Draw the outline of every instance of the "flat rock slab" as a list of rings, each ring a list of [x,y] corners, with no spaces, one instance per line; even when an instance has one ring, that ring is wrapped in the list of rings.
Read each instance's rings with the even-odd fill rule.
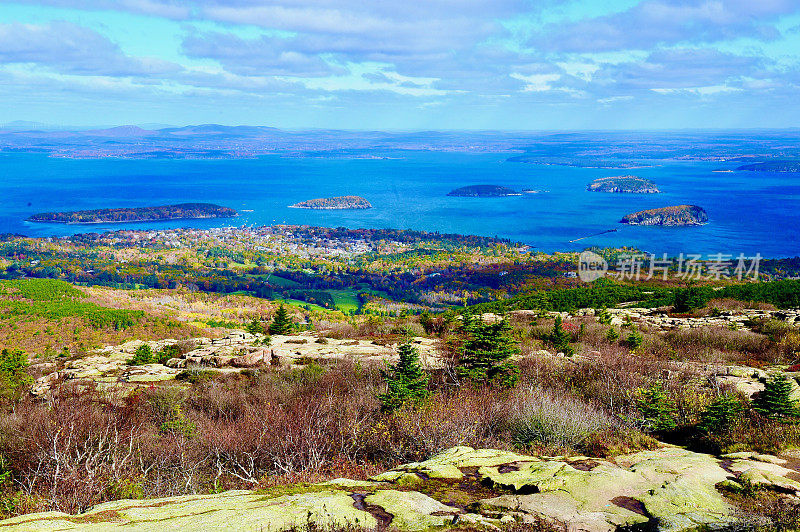
[[[455,447],[422,462],[409,463],[365,481],[338,479],[320,484],[280,488],[270,492],[232,491],[220,494],[186,496],[149,500],[124,500],[100,504],[84,514],[70,515],[58,512],[31,514],[0,521],[0,531],[113,530],[266,530],[277,531],[305,527],[310,521],[321,527],[339,526],[420,531],[455,526],[496,530],[501,523],[550,521],[575,531],[602,532],[615,530],[621,526],[641,526],[672,532],[720,527],[735,521],[734,511],[718,488],[724,486],[735,488],[749,482],[794,497],[800,490],[800,484],[786,477],[795,471],[786,467],[787,459],[745,451],[720,458],[667,446],[658,449],[620,456],[612,460],[583,457],[534,457],[501,450]]]

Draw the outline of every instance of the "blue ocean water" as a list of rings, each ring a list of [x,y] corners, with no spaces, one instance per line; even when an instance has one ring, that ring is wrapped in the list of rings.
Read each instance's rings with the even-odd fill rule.
[[[252,159],[216,160],[53,159],[44,154],[0,153],[0,231],[35,236],[53,236],[127,228],[208,227],[275,224],[281,223],[358,228],[398,228],[504,237],[547,251],[581,250],[589,246],[634,246],[651,253],[726,253],[783,257],[800,255],[800,174],[713,171],[736,168],[736,163],[688,161],[653,161],[648,169],[616,170],[537,165],[505,161],[512,153],[454,153],[397,151],[383,153],[384,159],[342,158],[298,158],[270,155]],[[88,226],[32,223],[23,220],[33,213],[130,206],[148,206],[183,202],[212,202],[239,210],[242,216],[230,219],[99,225]],[[618,223],[622,215],[643,209],[688,203],[703,206],[711,218],[706,226],[676,228],[626,226]],[[587,184],[597,177],[632,174],[654,180],[664,193],[653,195],[602,194],[585,191]],[[287,208],[291,204],[307,199],[348,194],[362,195],[375,207],[365,211],[318,211]],[[544,192],[501,198],[462,198],[445,196],[453,188],[474,184],[496,184],[518,189],[527,188]],[[570,243],[575,239],[611,229],[616,231]]]

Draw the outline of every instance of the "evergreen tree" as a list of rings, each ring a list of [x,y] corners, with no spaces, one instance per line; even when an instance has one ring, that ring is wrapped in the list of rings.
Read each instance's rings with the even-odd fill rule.
[[[738,417],[743,412],[743,407],[741,403],[733,394],[720,394],[711,404],[709,404],[701,415],[701,422],[699,426],[701,429],[709,433],[716,433],[729,432]]]
[[[773,376],[765,385],[764,391],[757,395],[753,402],[753,407],[757,412],[766,417],[777,419],[790,419],[800,417],[800,412],[796,400],[791,399],[792,386],[787,376],[783,372]]]
[[[660,382],[656,382],[646,389],[639,389],[639,393],[640,397],[636,400],[637,407],[644,418],[647,425],[647,429],[653,431],[660,431],[669,430],[675,428],[676,422],[674,418],[675,408],[675,404],[669,397]]]
[[[294,328],[294,324],[291,319],[288,312],[283,304],[281,304],[275,314],[272,322],[269,327],[269,334],[283,335],[290,334]]]
[[[519,369],[509,358],[519,352],[518,345],[511,336],[512,329],[507,320],[503,319],[494,323],[485,323],[480,319],[465,313],[462,331],[464,338],[459,355],[459,375],[472,380],[486,382],[498,380],[505,386],[514,386],[518,377]]]
[[[703,288],[694,286],[690,286],[686,288],[676,290],[674,296],[674,312],[687,312],[697,308],[701,308],[705,306],[709,297],[707,290]]]
[[[408,403],[417,403],[422,401],[428,396],[429,392],[427,388],[429,377],[419,362],[419,351],[408,342],[398,347],[399,359],[397,364],[388,366],[388,370],[381,372],[387,386],[387,392],[378,396],[384,411],[392,411]]]
[[[0,353],[0,398],[8,400],[15,400],[19,398],[22,390],[25,386],[32,384],[33,378],[27,373],[28,361],[27,357],[22,351],[3,349]]]
[[[640,332],[636,330],[632,330],[626,339],[626,342],[632,351],[637,350],[642,344],[644,339]]]
[[[598,323],[606,325],[610,325],[612,321],[612,316],[607,309],[608,308],[603,307],[595,313]]]
[[[134,355],[128,362],[129,365],[141,365],[150,364],[154,362],[154,358],[152,350],[150,346],[146,344],[143,344],[138,347],[135,352]]]
[[[606,334],[606,340],[612,343],[617,342],[617,341],[620,337],[620,333],[612,326],[608,330]]]
[[[549,340],[558,352],[562,352],[567,355],[572,355],[574,352],[573,348],[569,345],[571,339],[571,335],[563,329],[561,316],[556,316],[552,332],[549,337]]]
[[[265,334],[266,331],[262,323],[258,320],[254,318],[251,322],[246,325],[246,331],[252,334]]]

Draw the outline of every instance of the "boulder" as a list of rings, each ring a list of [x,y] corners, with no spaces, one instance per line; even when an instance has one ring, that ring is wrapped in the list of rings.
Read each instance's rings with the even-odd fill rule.
[[[244,368],[257,366],[270,363],[272,359],[271,353],[265,349],[254,351],[241,356],[235,357],[230,360],[230,365],[234,367]]]

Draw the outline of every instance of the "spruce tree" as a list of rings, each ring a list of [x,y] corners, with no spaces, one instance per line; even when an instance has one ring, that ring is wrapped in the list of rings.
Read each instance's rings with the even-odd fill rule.
[[[569,345],[571,339],[571,335],[563,329],[561,316],[556,316],[552,332],[548,338],[558,352],[562,352],[567,355],[572,355],[574,352],[573,348]]]
[[[289,334],[293,331],[294,325],[290,317],[288,312],[283,304],[281,304],[275,314],[272,322],[269,327],[269,334],[284,335]]]
[[[466,313],[462,327],[464,337],[459,356],[459,365],[458,372],[460,376],[476,381],[488,382],[498,380],[505,386],[514,386],[518,377],[519,369],[509,358],[519,352],[518,345],[511,336],[512,329],[507,320],[503,319],[494,323],[487,323]]]
[[[796,400],[791,399],[792,386],[787,376],[783,372],[773,376],[765,385],[764,391],[757,395],[753,402],[753,408],[762,415],[769,418],[786,420],[796,418],[800,416],[800,412]]]
[[[726,393],[720,395],[710,404],[709,404],[701,415],[701,421],[699,428],[709,433],[728,433],[743,410],[742,403],[732,394]]]
[[[429,377],[419,362],[419,351],[408,342],[398,347],[399,360],[397,364],[388,366],[387,370],[381,372],[387,386],[387,392],[378,396],[384,411],[392,411],[409,403],[417,403],[422,401],[428,396],[429,392],[427,388]]]
[[[29,365],[27,357],[21,350],[13,350],[3,349],[0,352],[0,399],[11,400],[15,400],[19,398],[22,392],[23,388],[33,383],[33,379],[26,371]]]
[[[647,429],[653,431],[660,431],[669,430],[675,428],[676,422],[674,418],[675,409],[675,404],[667,394],[660,382],[655,382],[645,389],[639,389],[639,398],[636,399],[637,408],[642,415],[647,425]]]

